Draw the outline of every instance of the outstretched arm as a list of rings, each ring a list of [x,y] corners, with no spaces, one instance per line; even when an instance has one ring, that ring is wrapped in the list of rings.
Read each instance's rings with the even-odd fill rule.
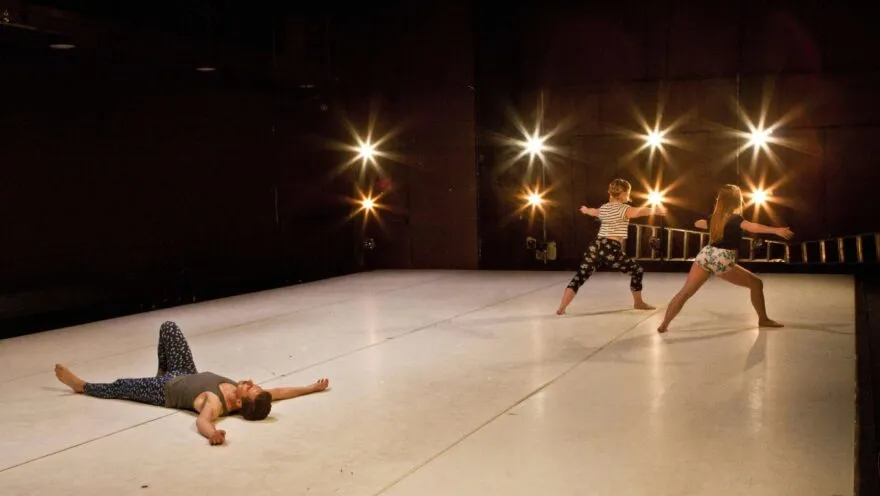
[[[650,206],[648,207],[631,207],[627,208],[626,213],[626,217],[630,219],[634,218],[647,216],[654,215],[665,215],[667,211],[666,207],[659,206]]]
[[[787,239],[793,238],[794,234],[788,227],[773,227],[747,221],[744,221],[740,224],[742,229],[751,233],[758,234],[772,234]]]
[[[199,414],[196,423],[197,429],[199,433],[209,440],[211,445],[219,445],[225,443],[225,431],[216,428],[213,422],[219,417],[220,405],[218,405],[219,399],[211,398],[209,394],[204,394],[204,398],[196,401],[199,405]]]
[[[585,206],[581,206],[579,210],[582,214],[587,215],[594,217],[598,217],[599,213],[598,209],[594,208],[590,208]]]
[[[270,393],[273,401],[284,400],[325,390],[329,385],[329,379],[323,378],[308,386],[298,387],[282,387],[269,389],[265,390]]]

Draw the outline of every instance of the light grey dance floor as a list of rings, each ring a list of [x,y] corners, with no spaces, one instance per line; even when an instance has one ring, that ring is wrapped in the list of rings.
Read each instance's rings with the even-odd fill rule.
[[[765,284],[770,316],[788,325],[782,329],[757,329],[746,290],[713,279],[689,303],[666,336],[655,333],[663,308],[684,282],[684,274],[645,274],[645,299],[661,308],[652,312],[632,310],[626,275],[599,273],[585,285],[564,318],[553,315],[570,272],[393,271],[367,273],[132,316],[0,341],[0,495],[81,495],[272,494],[285,495],[708,495],[853,495],[855,411],[854,303],[852,278],[844,276],[766,275]],[[198,368],[271,386],[307,384],[322,376],[331,379],[330,391],[275,404],[269,420],[252,424],[234,416],[221,422],[229,443],[213,448],[196,432],[193,413],[71,394],[53,375],[53,364],[64,363],[85,379],[100,382],[155,374],[157,329],[164,320],[177,321],[190,341]]]

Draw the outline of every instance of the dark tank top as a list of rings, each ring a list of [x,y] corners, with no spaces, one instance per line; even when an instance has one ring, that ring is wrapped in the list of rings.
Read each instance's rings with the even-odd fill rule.
[[[730,217],[724,227],[722,239],[710,244],[713,246],[721,249],[734,250],[738,250],[743,236],[743,232],[741,225],[744,219],[740,214],[733,214]],[[711,228],[712,217],[711,212],[707,218],[707,225]]]
[[[165,384],[165,407],[172,408],[194,410],[193,406],[196,398],[205,391],[209,391],[217,395],[221,402],[223,410],[222,415],[227,415],[227,405],[219,384],[226,383],[236,385],[235,381],[210,372],[203,372],[195,374],[174,377]]]

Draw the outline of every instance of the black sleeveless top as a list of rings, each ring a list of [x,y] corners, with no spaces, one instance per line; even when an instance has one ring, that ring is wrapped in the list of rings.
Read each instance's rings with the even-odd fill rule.
[[[743,232],[741,225],[744,219],[740,214],[733,214],[728,220],[724,227],[724,231],[723,238],[719,241],[710,244],[714,247],[731,250],[738,250],[743,236]],[[712,216],[711,212],[707,219],[707,226],[711,229]]]

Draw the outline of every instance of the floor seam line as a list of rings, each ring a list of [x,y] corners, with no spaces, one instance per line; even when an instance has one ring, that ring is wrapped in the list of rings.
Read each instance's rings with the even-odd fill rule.
[[[491,417],[442,450],[430,457],[422,463],[414,467],[377,492],[372,496],[380,496],[401,482],[468,439],[513,409],[522,404],[580,366],[627,334],[636,329],[656,315],[656,310],[649,315],[593,351],[557,376],[546,382],[497,414]]]
[[[548,288],[558,284],[558,282],[554,282],[516,295],[512,297],[490,303],[478,308],[466,311],[456,315],[439,320],[435,322],[418,327],[394,336],[386,338],[382,340],[326,359],[286,373],[278,375],[260,382],[261,385],[279,379],[307,370],[310,368],[328,363],[357,353],[398,339],[403,338],[427,329],[451,322],[457,318],[489,308],[495,305],[501,304]]]
[[[0,468],[1,473],[56,455],[91,443],[150,423],[179,414],[180,412],[171,412],[166,414],[105,434],[94,438],[83,441],[74,445],[63,448],[53,452],[44,454],[28,460],[4,468]]]

